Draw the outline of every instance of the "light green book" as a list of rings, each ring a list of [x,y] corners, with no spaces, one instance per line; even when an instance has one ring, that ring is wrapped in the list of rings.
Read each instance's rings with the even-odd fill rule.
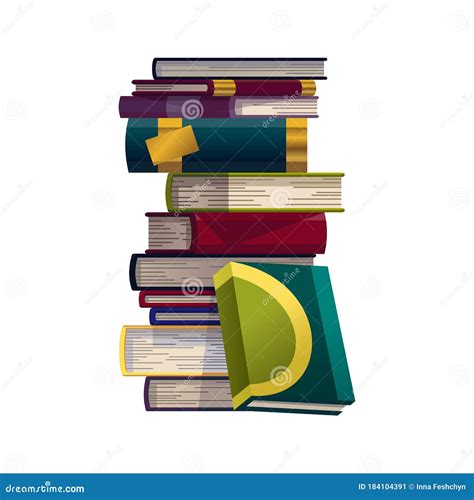
[[[354,402],[354,396],[330,279],[327,267],[272,264],[264,264],[231,262],[215,274],[214,279],[233,406],[237,410],[249,410],[339,414],[345,406]]]
[[[342,212],[341,199],[341,180],[344,173],[297,173],[265,174],[231,173],[206,175],[200,174],[169,174],[167,179],[166,196],[168,210],[172,212],[193,211],[269,212],[275,211],[296,212],[308,211],[325,212]]]

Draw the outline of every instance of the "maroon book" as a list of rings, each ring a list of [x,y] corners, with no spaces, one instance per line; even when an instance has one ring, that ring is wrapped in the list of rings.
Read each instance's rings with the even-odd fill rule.
[[[214,289],[206,288],[202,288],[198,286],[194,287],[188,281],[187,285],[181,288],[152,290],[142,290],[139,294],[139,305],[144,308],[155,307],[169,307],[178,308],[197,307],[206,309],[217,304],[217,302]]]
[[[274,256],[314,255],[325,253],[327,231],[325,214],[316,212],[261,212],[194,212],[178,213],[166,212],[164,213],[147,213],[149,224],[149,248],[146,252],[152,254],[195,255],[204,256],[209,255]]]
[[[132,94],[138,96],[169,96],[192,95],[221,96],[263,96],[267,97],[304,96],[313,96],[316,91],[316,83],[312,80],[286,79],[260,80],[256,79],[248,79],[216,80],[203,78],[199,79],[171,79],[161,78],[154,80],[133,80],[136,89]]]
[[[192,120],[198,118],[238,118],[295,117],[307,118],[317,116],[317,109],[318,97],[239,97],[180,96],[167,96],[158,98],[135,96],[121,96],[119,102],[119,113],[121,118],[184,118]]]

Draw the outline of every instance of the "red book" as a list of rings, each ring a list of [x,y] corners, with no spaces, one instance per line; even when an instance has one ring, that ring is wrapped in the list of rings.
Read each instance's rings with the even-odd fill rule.
[[[136,89],[132,94],[138,96],[161,96],[196,95],[219,96],[261,96],[268,97],[273,96],[277,97],[292,96],[313,96],[316,91],[316,83],[312,80],[288,79],[270,79],[266,80],[252,79],[244,79],[216,80],[203,78],[193,79],[189,78],[183,79],[176,78],[174,79],[160,78],[155,80],[133,80]]]
[[[149,220],[149,245],[148,254],[198,255],[203,256],[209,255],[274,256],[312,256],[325,252],[327,233],[325,214],[312,212],[199,212],[187,212],[185,213],[146,213]]]
[[[205,309],[211,306],[216,306],[217,302],[214,289],[207,289],[197,286],[193,287],[191,282],[187,282],[181,289],[176,289],[142,290],[139,294],[139,303],[140,307],[169,307],[176,308],[199,307]]]

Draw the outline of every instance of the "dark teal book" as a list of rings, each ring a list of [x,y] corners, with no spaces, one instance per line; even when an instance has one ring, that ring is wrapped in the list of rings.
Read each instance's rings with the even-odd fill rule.
[[[354,403],[354,395],[335,303],[329,273],[327,267],[273,264],[244,263],[230,262],[214,275],[214,280],[231,391],[233,409],[238,410],[248,410],[330,414],[338,415],[345,406]]]
[[[303,118],[278,118],[265,120],[252,118],[238,119],[228,119],[144,118],[130,118],[128,122],[126,136],[126,155],[129,172],[214,173],[263,173],[307,172],[307,120]]]

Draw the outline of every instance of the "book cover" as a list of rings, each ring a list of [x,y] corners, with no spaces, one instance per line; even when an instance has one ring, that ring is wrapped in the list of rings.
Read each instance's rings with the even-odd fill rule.
[[[345,406],[355,401],[328,269],[321,266],[298,266],[259,264],[244,264],[232,262],[216,273],[214,279],[234,409],[257,409],[263,411],[284,411],[338,414]]]
[[[128,120],[125,144],[126,157],[129,173],[156,172],[195,173],[238,172],[305,172],[307,167],[307,118],[277,118],[266,121],[254,118],[239,120],[200,118],[193,119],[179,118],[132,118]]]
[[[177,251],[182,255],[192,254],[199,255],[224,255],[228,254],[253,255],[309,255],[324,254],[326,246],[327,230],[325,214],[316,212],[270,212],[266,213],[252,212],[218,212],[156,213],[146,213],[149,223],[149,248],[146,254],[164,254]]]
[[[154,80],[132,80],[136,90],[131,95],[159,97],[174,95],[204,95],[217,97],[222,96],[262,96],[266,97],[273,96],[277,97],[302,96],[313,96],[316,92],[316,84],[314,80],[285,79],[232,79],[228,80],[220,79],[215,80],[204,78],[194,79],[190,78],[182,79],[178,78],[172,79],[161,78]]]

